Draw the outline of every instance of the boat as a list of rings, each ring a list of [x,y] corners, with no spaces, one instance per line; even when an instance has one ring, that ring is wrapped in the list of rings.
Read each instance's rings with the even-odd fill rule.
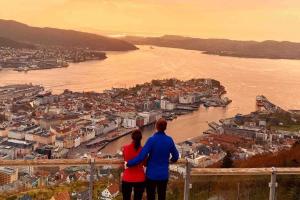
[[[65,61],[63,61],[62,60],[61,67],[68,67],[69,65],[69,63]]]

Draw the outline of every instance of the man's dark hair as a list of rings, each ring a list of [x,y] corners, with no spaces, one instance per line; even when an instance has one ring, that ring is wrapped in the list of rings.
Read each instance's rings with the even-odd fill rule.
[[[156,123],[156,128],[159,132],[160,131],[164,132],[166,130],[167,126],[167,122],[164,118],[160,118]]]

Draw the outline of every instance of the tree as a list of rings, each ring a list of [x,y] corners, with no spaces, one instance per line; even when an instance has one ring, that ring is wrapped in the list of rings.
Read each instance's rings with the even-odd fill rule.
[[[223,159],[221,167],[224,168],[231,168],[233,167],[233,163],[232,156],[231,152],[228,151]]]

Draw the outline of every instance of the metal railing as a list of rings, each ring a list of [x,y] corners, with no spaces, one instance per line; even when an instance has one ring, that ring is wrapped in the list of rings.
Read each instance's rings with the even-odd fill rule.
[[[191,178],[199,176],[247,176],[262,175],[266,175],[270,176],[269,188],[269,200],[276,200],[276,191],[277,183],[276,181],[277,175],[300,175],[300,168],[235,168],[194,168],[190,163],[185,160],[181,159],[175,165],[185,165],[184,182],[184,200],[190,200],[190,193],[192,186]],[[0,160],[0,167],[20,167],[31,166],[40,167],[63,166],[89,166],[91,175],[89,181],[89,199],[92,200],[93,192],[93,184],[94,180],[93,178],[94,170],[95,166],[116,165],[122,165],[124,162],[120,159],[93,159],[52,159],[48,160],[44,159],[32,160]]]

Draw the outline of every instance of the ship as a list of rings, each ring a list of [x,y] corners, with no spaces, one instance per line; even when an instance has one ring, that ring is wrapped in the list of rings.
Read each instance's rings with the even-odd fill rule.
[[[68,67],[69,65],[69,63],[65,61],[64,61],[61,63],[61,67]]]

